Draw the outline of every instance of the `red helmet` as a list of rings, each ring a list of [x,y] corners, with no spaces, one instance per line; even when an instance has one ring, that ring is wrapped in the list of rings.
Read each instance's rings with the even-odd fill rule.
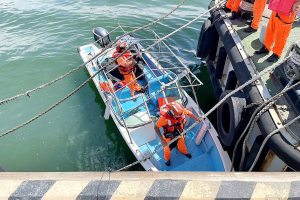
[[[177,102],[173,102],[171,103],[170,103],[168,107],[169,107],[170,112],[173,116],[173,117],[177,118],[182,116],[184,114],[184,110],[185,110],[183,106],[179,103]]]
[[[126,42],[122,41],[118,41],[116,44],[116,49],[118,52],[122,49],[125,49],[127,46]]]

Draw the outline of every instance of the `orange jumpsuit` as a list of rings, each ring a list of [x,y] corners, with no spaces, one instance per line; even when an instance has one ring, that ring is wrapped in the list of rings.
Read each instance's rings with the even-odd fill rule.
[[[296,15],[297,14],[292,11],[290,16],[279,14],[279,16],[282,20],[282,21],[277,17],[276,16],[276,12],[273,11],[266,30],[265,37],[265,45],[268,50],[271,51],[280,57],[282,56],[282,52],[285,46],[286,42],[291,30],[293,24],[284,24],[287,23],[292,23],[295,19]],[[272,48],[272,44],[275,42],[273,49]],[[284,21],[285,23],[281,22]]]
[[[127,74],[128,75],[123,74],[124,78],[124,82],[129,85],[127,86],[129,87],[131,92],[131,96],[134,97],[134,90],[139,91],[141,90],[141,88],[138,84],[136,80],[135,81],[132,80],[136,79],[136,77],[133,71],[131,73]],[[129,82],[133,81],[132,83]],[[128,84],[129,83],[131,84]]]
[[[126,63],[130,62],[131,59],[129,59],[131,56],[130,52],[128,51],[119,58],[118,58],[116,63],[119,65],[120,63],[119,70],[122,75],[123,73],[124,81],[127,85],[128,84],[128,88],[129,87],[131,92],[131,96],[134,97],[134,90],[139,91],[141,90],[141,87],[140,87],[135,79],[136,79],[136,77],[133,71],[134,67],[135,66],[132,66],[125,68]],[[116,58],[120,53],[117,51],[113,53],[113,58]],[[125,70],[127,71],[122,71]],[[131,83],[129,84],[127,83]]]
[[[263,14],[267,0],[257,0],[254,2],[253,13],[253,18],[251,26],[252,28],[257,30],[259,27],[260,22],[263,15]]]
[[[231,12],[236,11],[234,12],[238,12],[238,10],[241,0],[234,0],[234,1],[231,8]]]
[[[228,0],[227,4],[226,2],[226,7],[230,9],[232,9],[232,5],[234,0]]]
[[[178,140],[177,145],[178,149],[181,153],[186,154],[188,153],[187,149],[185,145],[185,140],[183,136],[181,136]],[[156,126],[160,128],[164,126],[167,126],[168,124],[166,120],[166,118],[161,116],[158,120],[156,124]],[[170,160],[171,156],[171,151],[168,145],[164,149],[164,156],[165,160]],[[184,111],[184,115],[188,115],[193,114],[190,111],[186,110]],[[165,136],[163,137],[166,142],[168,143],[174,138],[170,138],[166,139]]]

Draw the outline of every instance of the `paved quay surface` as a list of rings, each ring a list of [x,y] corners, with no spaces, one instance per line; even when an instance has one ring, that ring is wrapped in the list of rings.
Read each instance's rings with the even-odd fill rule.
[[[110,173],[106,172],[43,172],[35,173],[21,172],[4,172],[0,174],[0,199],[8,199],[12,200],[19,199],[110,199],[114,200],[125,199],[194,199],[300,199],[300,173],[293,172],[277,173],[239,173],[217,172],[114,172]]]
[[[260,26],[257,32],[249,33],[242,31],[249,26],[245,24],[246,20],[244,19],[239,19],[231,20],[234,28],[237,32],[242,41],[243,44],[246,48],[246,50],[250,56],[256,67],[258,72],[260,72],[266,68],[274,64],[275,63],[270,63],[265,60],[272,55],[272,51],[268,54],[260,55],[254,54],[254,51],[259,49],[263,46],[259,39],[263,24],[268,24],[268,22],[272,12],[268,9],[268,5],[266,5],[263,16],[261,21]],[[292,29],[287,42],[283,51],[282,57],[280,58],[279,63],[283,59],[288,49],[293,42],[300,40],[300,23],[299,18],[296,18]],[[279,90],[271,79],[269,75],[262,76],[262,78],[272,95],[280,91]],[[232,16],[229,12],[227,16]]]

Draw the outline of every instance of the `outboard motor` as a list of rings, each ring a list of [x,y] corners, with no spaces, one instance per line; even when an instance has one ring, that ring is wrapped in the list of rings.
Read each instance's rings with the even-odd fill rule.
[[[93,31],[95,41],[103,48],[111,42],[111,40],[109,34],[105,29],[101,27],[96,27],[98,28],[94,28]]]

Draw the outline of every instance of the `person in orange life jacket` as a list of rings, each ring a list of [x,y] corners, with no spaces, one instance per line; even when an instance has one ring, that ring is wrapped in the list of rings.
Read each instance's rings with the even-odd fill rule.
[[[255,54],[267,54],[272,50],[273,54],[266,60],[269,62],[274,62],[278,61],[281,56],[289,35],[292,28],[293,23],[295,19],[298,8],[300,4],[300,0],[277,0],[277,2],[281,3],[284,1],[289,1],[287,2],[292,4],[292,7],[287,9],[290,10],[289,14],[287,13],[281,14],[274,11],[273,11],[266,30],[265,37],[265,43],[260,50],[255,51]],[[275,41],[275,44],[273,48],[272,47],[272,45]],[[269,8],[271,4],[271,0],[269,6]],[[283,5],[287,5],[289,4],[285,4]]]
[[[192,158],[191,154],[187,151],[185,144],[185,140],[183,136],[179,137],[179,139],[175,142],[170,145],[171,146],[166,146],[169,142],[181,133],[182,133],[186,122],[185,115],[187,115],[192,118],[196,120],[198,120],[202,119],[201,117],[197,118],[193,113],[183,108],[183,107],[180,103],[176,102],[173,102],[168,104],[161,107],[160,115],[161,115],[156,124],[154,128],[163,146],[165,146],[164,150],[164,154],[165,162],[167,166],[170,166],[171,150],[177,145],[179,151],[189,158]],[[161,134],[159,128],[163,127],[163,138]]]
[[[141,88],[135,79],[136,79],[134,72],[135,69],[134,58],[135,57],[129,58],[133,55],[128,51],[115,61],[118,66],[119,64],[119,70],[122,75],[123,73],[125,83],[128,84],[128,88],[129,87],[131,92],[131,96],[134,97],[134,90],[136,90],[138,92],[143,92],[144,90],[145,89]],[[114,58],[118,57],[121,53],[123,53],[126,48],[126,43],[122,41],[118,41],[116,45],[116,50],[113,55],[113,59]],[[137,57],[139,56],[137,53]]]
[[[267,0],[257,0],[254,2],[253,13],[253,19],[251,23],[250,21],[250,26],[248,28],[244,29],[244,32],[256,32],[258,30],[261,19],[262,18],[266,3],[267,3]]]

